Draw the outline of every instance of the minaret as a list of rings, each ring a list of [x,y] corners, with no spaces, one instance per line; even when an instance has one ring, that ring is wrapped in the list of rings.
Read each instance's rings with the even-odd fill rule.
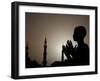
[[[61,61],[64,62],[64,48],[65,48],[63,44],[62,47],[62,52]]]
[[[64,55],[62,51],[61,61],[64,62]]]
[[[47,41],[45,36],[44,46],[43,59],[43,66],[46,66],[47,62]]]
[[[28,55],[28,44],[26,44],[26,55]]]

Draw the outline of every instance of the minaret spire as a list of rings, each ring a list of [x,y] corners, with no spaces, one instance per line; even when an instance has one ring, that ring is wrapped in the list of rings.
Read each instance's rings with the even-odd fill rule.
[[[43,66],[46,66],[47,62],[47,40],[45,35],[44,45],[44,49],[43,56]]]

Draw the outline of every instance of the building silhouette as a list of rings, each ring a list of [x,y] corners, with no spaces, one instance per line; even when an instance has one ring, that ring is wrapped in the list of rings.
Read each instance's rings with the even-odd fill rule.
[[[44,42],[44,46],[43,59],[43,66],[46,66],[47,64],[47,41],[46,36]]]
[[[26,65],[25,63],[26,68],[30,67],[30,61],[31,61],[29,57],[28,50],[29,48],[27,43],[26,48],[26,52],[25,61]]]
[[[28,49],[29,51],[28,43],[26,46],[26,50],[25,63],[25,67],[28,68],[41,67],[41,64],[37,64],[39,63],[35,60],[32,60],[30,59]]]

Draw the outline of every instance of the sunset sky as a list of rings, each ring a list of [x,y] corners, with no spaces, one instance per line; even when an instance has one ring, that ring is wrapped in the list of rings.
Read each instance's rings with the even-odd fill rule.
[[[73,39],[73,35],[75,27],[81,25],[86,27],[87,33],[86,37],[85,38],[85,44],[86,42],[89,46],[89,16],[87,15],[76,15],[60,14],[54,14],[38,13],[26,13],[26,18],[25,20],[26,24],[26,44],[28,44],[29,48],[29,56],[31,60],[35,60],[40,64],[42,64],[43,58],[44,43],[45,37],[46,35],[47,41],[47,65],[49,65],[53,63],[55,61],[61,61],[61,55],[62,45],[65,45],[67,40],[71,40],[74,46],[76,43]]]

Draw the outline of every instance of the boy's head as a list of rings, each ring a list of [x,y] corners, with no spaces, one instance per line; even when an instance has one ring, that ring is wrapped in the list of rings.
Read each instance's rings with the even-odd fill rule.
[[[86,36],[86,30],[84,26],[77,26],[74,31],[73,37],[74,41],[80,42],[78,41],[83,41],[85,36]]]

